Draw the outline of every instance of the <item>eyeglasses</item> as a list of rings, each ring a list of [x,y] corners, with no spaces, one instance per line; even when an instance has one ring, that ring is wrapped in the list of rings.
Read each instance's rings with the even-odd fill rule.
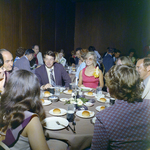
[[[94,59],[92,58],[86,58],[86,60],[92,61]]]

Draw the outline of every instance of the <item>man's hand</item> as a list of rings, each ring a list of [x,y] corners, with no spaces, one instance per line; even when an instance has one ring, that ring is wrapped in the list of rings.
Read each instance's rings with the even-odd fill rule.
[[[48,84],[42,86],[42,90],[48,89],[48,88],[52,87],[52,85],[48,83]]]

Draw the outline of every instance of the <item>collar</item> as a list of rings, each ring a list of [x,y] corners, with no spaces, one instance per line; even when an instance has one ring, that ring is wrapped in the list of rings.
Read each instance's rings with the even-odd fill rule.
[[[24,56],[28,61],[28,59],[24,54]]]
[[[46,70],[50,71],[52,69],[54,70],[54,66],[52,66],[52,68],[49,68],[45,65]]]
[[[149,76],[143,81],[145,88],[150,78],[150,76]]]

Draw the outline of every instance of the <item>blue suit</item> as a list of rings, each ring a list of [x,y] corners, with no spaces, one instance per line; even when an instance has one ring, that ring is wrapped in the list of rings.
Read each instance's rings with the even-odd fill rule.
[[[110,68],[114,65],[114,62],[112,56],[109,54],[108,54],[104,56],[103,60],[103,64],[105,68],[105,72],[108,72]]]

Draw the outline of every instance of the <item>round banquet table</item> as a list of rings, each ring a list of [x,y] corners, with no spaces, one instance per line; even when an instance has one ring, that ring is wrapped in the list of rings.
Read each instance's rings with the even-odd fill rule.
[[[90,146],[91,144],[92,139],[94,130],[94,125],[92,122],[92,118],[84,118],[78,117],[75,113],[75,120],[76,124],[75,129],[76,129],[76,134],[73,133],[70,129],[71,128],[66,128],[59,130],[55,130],[55,131],[47,129],[44,129],[45,133],[45,136],[48,138],[63,140],[69,144],[69,149],[72,150],[82,150]],[[46,112],[46,117],[57,117],[52,115],[48,112],[52,109],[57,108],[62,108],[67,110],[67,108],[68,104],[64,104],[66,103],[60,101],[56,102],[52,102],[52,104],[45,106],[44,107],[44,108]],[[95,113],[94,117],[98,112],[96,109],[97,106],[105,106],[105,103],[102,103],[96,100],[95,97],[84,96],[86,97],[84,98],[91,99],[95,99],[95,101],[94,106],[90,107],[88,107],[88,110],[92,111],[96,112]],[[71,98],[71,95],[62,93],[59,96],[59,98]],[[74,128],[74,127],[70,121],[69,125],[73,128]],[[62,117],[66,118],[66,115],[63,115],[58,117]],[[106,95],[106,92],[104,92],[102,93]],[[108,98],[107,96],[106,98]],[[76,111],[78,111],[77,109]],[[68,129],[70,130],[67,130]]]

